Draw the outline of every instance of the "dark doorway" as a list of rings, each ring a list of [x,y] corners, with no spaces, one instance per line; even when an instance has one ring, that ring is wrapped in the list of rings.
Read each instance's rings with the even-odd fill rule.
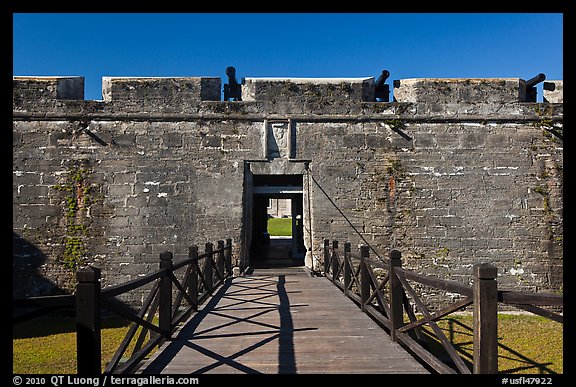
[[[249,257],[249,265],[254,268],[303,266],[306,250],[304,245],[302,175],[253,175],[252,229],[252,238]],[[272,232],[271,223],[282,223],[286,225],[289,221],[290,232]],[[283,203],[283,208],[279,208],[279,203]],[[271,222],[270,218],[277,221]]]

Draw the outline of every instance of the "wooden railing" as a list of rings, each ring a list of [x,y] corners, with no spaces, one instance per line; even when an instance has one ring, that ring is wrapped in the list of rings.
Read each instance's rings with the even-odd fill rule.
[[[360,306],[362,310],[383,326],[390,334],[393,340],[402,344],[435,371],[441,373],[457,373],[494,374],[498,372],[498,302],[508,304],[548,318],[563,324],[563,315],[539,307],[544,306],[563,307],[563,295],[498,290],[496,280],[497,268],[491,264],[479,263],[473,266],[473,285],[469,286],[461,282],[448,280],[441,280],[435,277],[418,274],[402,267],[401,253],[396,250],[391,251],[386,262],[370,259],[370,250],[368,246],[360,246],[360,255],[352,255],[350,243],[345,243],[342,251],[337,240],[331,242],[325,238],[323,256],[324,275]],[[436,322],[445,316],[472,305],[473,315],[473,365],[471,370]],[[410,282],[462,295],[460,299],[439,310],[431,312]],[[424,324],[428,326],[451,360],[453,366],[448,364],[429,351],[426,338],[422,328]],[[406,315],[409,322],[405,322]]]
[[[36,308],[13,318],[14,324],[61,307],[75,307],[76,312],[77,342],[77,372],[81,375],[99,375],[102,371],[101,346],[101,317],[102,311],[114,312],[133,323],[116,352],[105,368],[104,373],[129,373],[134,371],[140,362],[158,346],[171,337],[178,325],[189,317],[232,273],[232,240],[227,238],[226,242],[218,241],[216,249],[212,243],[206,243],[204,252],[200,254],[197,246],[190,247],[187,259],[177,263],[173,262],[172,252],[164,252],[160,254],[159,270],[126,283],[101,289],[100,282],[100,268],[88,267],[77,272],[77,286],[75,295],[42,297],[14,300],[13,305],[14,310]],[[148,293],[141,307],[136,311],[117,297],[137,289],[144,290]],[[184,271],[179,280],[177,272]],[[129,348],[131,349],[130,357],[126,357]]]
[[[69,310],[73,310],[75,305],[75,295],[52,295],[54,296],[32,297],[12,300],[13,310],[13,325],[60,310],[64,309]]]

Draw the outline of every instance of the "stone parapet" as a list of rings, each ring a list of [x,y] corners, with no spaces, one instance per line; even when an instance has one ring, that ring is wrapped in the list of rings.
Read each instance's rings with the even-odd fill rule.
[[[243,86],[242,97],[243,101],[263,101],[286,102],[322,102],[327,104],[334,103],[353,103],[374,100],[374,78],[246,78]]]
[[[13,104],[25,103],[28,100],[48,100],[52,99],[73,100],[84,100],[84,77],[74,76],[17,76],[13,78]]]
[[[394,80],[394,96],[397,102],[424,102],[449,104],[466,102],[489,103],[503,103],[525,101],[525,81],[518,78],[417,78],[413,79]]]
[[[553,103],[563,103],[563,80],[551,80],[544,82],[543,87],[543,98],[544,102]]]
[[[123,77],[103,77],[102,86],[102,93],[104,101],[115,101],[138,100],[157,101],[164,104],[179,103],[186,101],[221,101],[221,79],[217,77]]]

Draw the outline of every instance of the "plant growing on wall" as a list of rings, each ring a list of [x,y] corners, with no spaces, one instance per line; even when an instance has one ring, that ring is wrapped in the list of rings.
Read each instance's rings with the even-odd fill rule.
[[[390,127],[390,129],[394,131],[398,131],[403,130],[406,126],[405,122],[403,120],[399,119],[390,119],[384,121],[385,124]]]
[[[65,222],[65,234],[63,239],[64,251],[60,261],[63,266],[74,272],[85,263],[86,240],[89,232],[89,213],[90,207],[96,201],[92,193],[94,186],[88,183],[91,172],[87,167],[85,162],[81,162],[71,167],[68,172],[64,183],[52,186],[53,189],[65,193],[65,196],[62,202]]]

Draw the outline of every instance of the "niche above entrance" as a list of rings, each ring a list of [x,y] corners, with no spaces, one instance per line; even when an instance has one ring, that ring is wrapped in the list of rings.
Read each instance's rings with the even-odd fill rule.
[[[289,119],[280,119],[276,120],[264,120],[264,157],[269,160],[273,160],[278,158],[291,159],[295,157],[296,151],[296,138],[295,123]]]

